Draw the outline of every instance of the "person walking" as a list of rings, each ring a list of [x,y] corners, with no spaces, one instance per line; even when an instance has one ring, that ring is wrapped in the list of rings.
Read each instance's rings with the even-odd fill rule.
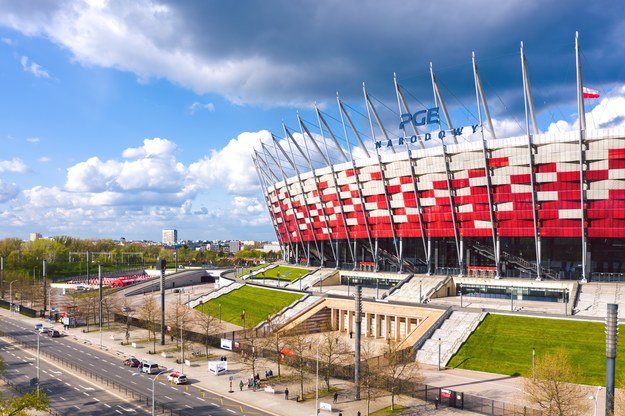
[[[288,388],[289,387],[285,388],[284,392],[285,400],[289,400],[289,392]]]
[[[333,403],[336,404],[337,402],[338,396],[338,392],[334,392],[333,399]]]
[[[243,385],[244,386],[243,380],[240,380],[239,387],[240,387],[240,391],[244,390],[243,389]]]

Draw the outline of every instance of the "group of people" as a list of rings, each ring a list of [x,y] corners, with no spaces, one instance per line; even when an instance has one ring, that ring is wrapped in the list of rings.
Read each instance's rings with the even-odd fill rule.
[[[255,374],[257,375],[252,374],[247,380],[245,384],[243,380],[240,380],[239,386],[241,391],[242,391],[244,386],[247,386],[248,389],[252,388],[255,391],[260,385],[261,379],[259,373]],[[269,372],[272,377],[273,373],[270,369],[264,373],[267,379]]]

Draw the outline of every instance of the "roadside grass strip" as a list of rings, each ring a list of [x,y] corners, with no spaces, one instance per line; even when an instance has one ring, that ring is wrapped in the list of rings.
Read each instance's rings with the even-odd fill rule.
[[[270,315],[272,315],[304,296],[300,294],[287,292],[277,290],[260,288],[251,286],[244,286],[239,289],[235,290],[211,300],[201,305],[198,305],[195,309],[218,318],[221,310],[221,317],[222,321],[229,322],[233,324],[243,326],[242,314],[245,310],[245,327],[250,328],[265,320]]]
[[[514,376],[518,375],[532,377],[532,351],[534,347],[537,361],[541,355],[563,348],[568,352],[571,364],[576,371],[577,377],[570,382],[591,385],[605,385],[606,363],[606,347],[605,324],[601,322],[592,322],[499,315],[490,314],[486,318],[446,366],[453,368],[459,368]],[[617,359],[616,375],[623,375],[625,370],[625,362]],[[625,343],[619,342],[617,356],[625,355]],[[621,329],[624,325],[619,325],[619,332],[623,333]]]

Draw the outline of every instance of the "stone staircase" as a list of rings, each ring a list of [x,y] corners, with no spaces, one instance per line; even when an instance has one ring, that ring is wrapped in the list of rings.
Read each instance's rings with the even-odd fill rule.
[[[444,323],[432,335],[417,352],[416,358],[419,362],[432,365],[438,365],[439,361],[439,342],[440,344],[440,363],[443,367],[477,327],[486,315],[485,313],[460,311],[454,311]]]

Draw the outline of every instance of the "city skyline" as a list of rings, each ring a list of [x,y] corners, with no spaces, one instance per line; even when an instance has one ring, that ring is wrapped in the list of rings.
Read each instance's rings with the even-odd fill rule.
[[[173,225],[187,239],[251,239],[271,241],[276,239],[251,159],[252,150],[272,134],[283,138],[282,122],[297,132],[296,113],[314,123],[313,103],[336,118],[336,92],[357,111],[363,108],[361,81],[383,105],[397,108],[392,86],[395,71],[415,110],[433,104],[428,65],[432,62],[452,113],[461,125],[470,125],[475,100],[471,75],[471,53],[475,51],[498,131],[515,136],[524,132],[519,46],[524,41],[541,131],[567,130],[575,127],[575,75],[573,45],[576,30],[580,35],[586,85],[602,95],[587,106],[589,128],[623,126],[625,118],[625,78],[622,67],[625,47],[622,43],[622,6],[613,2],[556,1],[547,5],[486,1],[458,5],[449,1],[428,5],[347,1],[329,6],[326,2],[304,2],[296,7],[285,1],[238,4],[191,1],[183,3],[145,0],[134,2],[94,1],[57,2],[0,2],[0,86],[5,93],[0,101],[0,238],[15,237],[26,239],[32,231],[46,236],[69,235],[81,238],[145,239],[159,242],[160,231]],[[358,127],[365,131],[369,127],[360,119]],[[395,127],[390,116],[384,122]]]

